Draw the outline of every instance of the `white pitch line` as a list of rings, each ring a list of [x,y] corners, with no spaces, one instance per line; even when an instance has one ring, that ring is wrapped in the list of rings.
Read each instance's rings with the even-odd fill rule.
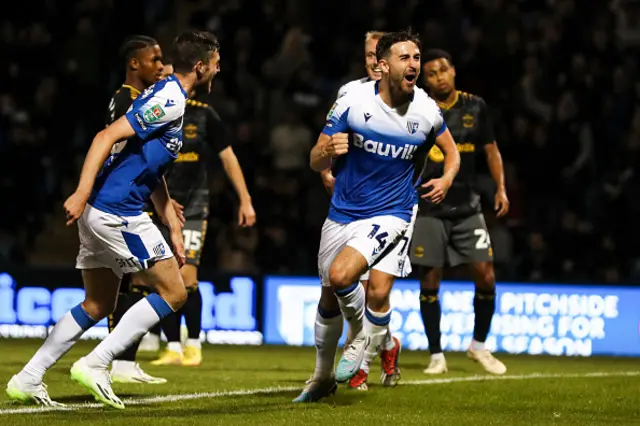
[[[602,372],[567,374],[535,373],[523,375],[489,376],[483,375],[417,380],[401,381],[400,386],[418,386],[457,383],[510,380],[518,380],[572,378],[632,377],[640,377],[640,371],[624,371],[622,372]],[[212,399],[224,397],[282,393],[300,390],[301,386],[273,387],[254,389],[187,394],[161,395],[150,397],[124,399],[125,405],[146,405],[189,400],[206,399]],[[15,414],[26,414],[43,413],[57,411],[75,411],[84,409],[101,408],[105,406],[98,403],[83,403],[79,404],[69,404],[63,407],[32,407],[5,409],[0,409],[0,415]]]

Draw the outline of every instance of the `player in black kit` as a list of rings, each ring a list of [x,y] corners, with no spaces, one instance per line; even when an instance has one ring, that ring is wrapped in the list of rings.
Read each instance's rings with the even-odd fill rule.
[[[421,286],[420,306],[431,355],[431,362],[424,372],[428,374],[441,374],[447,371],[446,361],[442,352],[440,326],[441,310],[438,296],[443,267],[469,264],[476,287],[474,302],[475,319],[473,339],[467,355],[481,364],[486,371],[493,374],[504,374],[507,368],[484,347],[495,308],[495,283],[492,247],[487,227],[481,210],[480,197],[476,190],[475,157],[478,151],[484,151],[491,174],[497,186],[495,198],[495,210],[498,218],[508,213],[509,203],[506,194],[502,161],[486,105],[483,98],[455,90],[455,69],[449,54],[441,50],[429,50],[424,56],[423,74],[427,91],[441,108],[445,121],[453,136],[461,155],[461,169],[442,204],[431,204],[420,199],[419,213],[414,230],[411,252],[411,262],[418,266]],[[426,179],[441,175],[444,157],[435,145],[429,153],[422,177]]]
[[[168,341],[167,348],[158,359],[152,362],[153,365],[168,365],[181,364],[187,366],[198,366],[202,360],[200,340],[202,309],[202,301],[198,286],[198,278],[197,273],[206,233],[209,210],[209,186],[207,170],[211,163],[212,156],[217,155],[220,159],[226,173],[232,183],[240,201],[238,220],[239,226],[248,227],[255,225],[256,216],[241,168],[231,146],[231,136],[218,115],[212,107],[204,103],[189,99],[185,111],[183,129],[183,145],[177,160],[172,165],[165,176],[171,197],[184,207],[185,224],[183,230],[186,258],[186,264],[180,269],[188,294],[187,302],[181,310],[163,320],[162,327]],[[180,319],[184,315],[188,331],[188,338],[183,352],[180,341]],[[165,59],[165,75],[173,73],[173,67]]]
[[[126,75],[124,84],[116,91],[109,105],[106,122],[109,125],[126,113],[133,102],[144,90],[152,85],[163,77],[162,52],[156,40],[150,37],[142,35],[137,35],[126,39],[120,49],[120,54],[126,64]],[[166,383],[165,379],[151,376],[144,372],[135,361],[138,342],[123,352],[113,361],[112,370],[112,380],[119,383]],[[123,278],[115,310],[108,318],[109,331],[113,330],[127,310],[141,299],[146,296],[146,292],[132,292],[130,285],[130,277],[127,273]]]

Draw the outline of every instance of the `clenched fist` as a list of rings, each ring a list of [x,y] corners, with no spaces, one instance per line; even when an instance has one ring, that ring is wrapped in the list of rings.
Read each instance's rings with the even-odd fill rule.
[[[337,133],[332,135],[330,139],[324,146],[322,151],[324,157],[336,157],[347,153],[349,145],[348,134],[344,133]]]

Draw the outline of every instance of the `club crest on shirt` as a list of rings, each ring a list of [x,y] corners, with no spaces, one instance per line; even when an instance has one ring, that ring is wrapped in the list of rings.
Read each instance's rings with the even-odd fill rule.
[[[417,131],[419,127],[419,123],[417,121],[411,120],[407,120],[407,129],[410,134],[415,134]]]

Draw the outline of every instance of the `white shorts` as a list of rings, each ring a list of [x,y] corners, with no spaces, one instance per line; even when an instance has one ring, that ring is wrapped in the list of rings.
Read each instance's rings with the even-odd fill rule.
[[[392,251],[387,254],[381,259],[371,268],[394,276],[400,278],[405,278],[412,272],[412,268],[410,258],[410,246],[417,215],[418,206],[417,203],[414,207],[410,224],[406,232],[400,241],[395,246]],[[370,269],[361,276],[360,280],[368,280],[370,275]]]
[[[325,221],[322,229],[318,261],[319,273],[323,286],[330,286],[329,272],[334,259],[345,246],[349,246],[355,249],[364,256],[370,267],[378,262],[380,258],[395,250],[395,246],[401,242],[409,228],[409,222],[395,216],[387,215],[352,222],[345,224],[335,222],[329,219]]]
[[[110,268],[119,278],[125,273],[131,273],[145,270],[155,262],[173,257],[172,251],[159,230],[146,213],[135,216],[123,217],[101,211],[87,204],[83,213],[78,222],[80,245],[79,253],[76,260],[76,269]]]

